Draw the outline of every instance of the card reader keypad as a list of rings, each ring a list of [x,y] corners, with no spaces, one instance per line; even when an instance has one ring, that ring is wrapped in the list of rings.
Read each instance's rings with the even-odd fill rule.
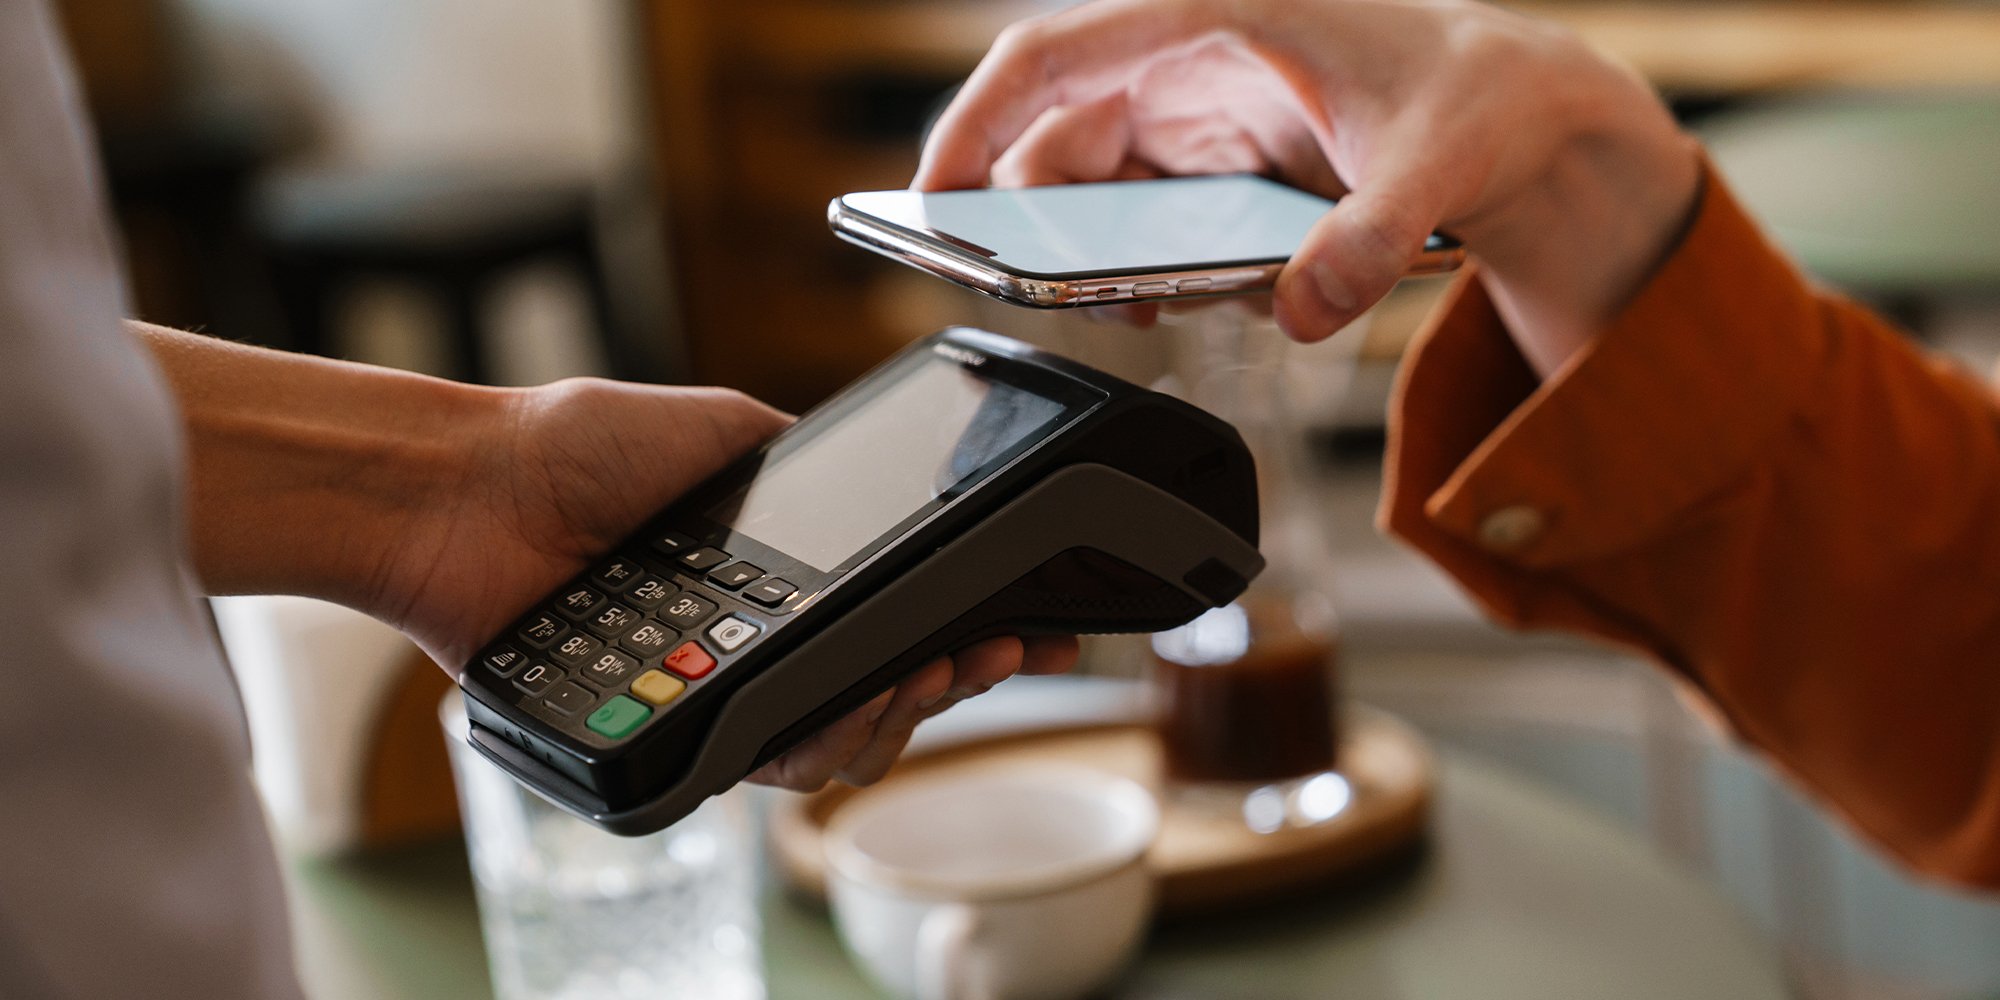
[[[643,659],[661,653],[678,637],[678,633],[656,621],[647,620],[634,627],[619,639],[620,643],[625,649],[637,654]]]
[[[730,590],[736,590],[748,583],[762,577],[765,573],[761,568],[746,562],[737,562],[725,566],[710,573],[708,577],[709,581],[720,587]]]
[[[564,622],[548,614],[541,614],[532,617],[524,624],[519,633],[520,637],[528,644],[539,649],[546,649],[556,641],[565,630]]]
[[[711,626],[707,633],[709,639],[724,652],[733,652],[745,645],[758,634],[759,628],[753,623],[741,616],[732,615]]]
[[[609,639],[619,635],[636,625],[640,619],[640,613],[616,604],[606,604],[601,607],[595,615],[583,623],[583,627],[597,636]]]
[[[624,595],[626,602],[644,611],[652,611],[663,605],[675,592],[673,585],[659,577],[649,575],[641,580],[628,594]]]
[[[677,595],[656,613],[661,619],[682,630],[691,630],[702,624],[716,611],[718,606],[714,601],[705,599],[691,591]]]
[[[568,733],[599,745],[629,740],[657,716],[670,711],[767,632],[771,615],[797,593],[796,585],[685,534],[663,531],[640,537],[641,547],[602,559],[522,619],[511,633],[481,652],[477,664],[516,692],[519,707]]]
[[[536,662],[530,665],[514,682],[516,687],[531,695],[539,695],[551,687],[563,677],[562,671],[545,663]]]
[[[587,618],[607,599],[596,591],[586,587],[567,590],[557,600],[557,609],[560,613],[573,619]]]
[[[614,650],[606,650],[579,670],[578,676],[589,683],[603,689],[614,689],[638,673],[638,659]]]
[[[559,663],[568,667],[577,667],[597,654],[603,647],[602,641],[579,632],[572,632],[551,649],[550,656]]]
[[[603,589],[616,593],[644,577],[644,568],[635,560],[624,558],[615,558],[607,561],[598,567],[591,575],[591,580]]]
[[[493,647],[481,658],[481,663],[496,675],[503,678],[511,675],[525,663],[525,654],[510,645],[502,643]]]
[[[682,553],[677,557],[677,561],[682,565],[695,570],[707,570],[724,562],[729,558],[727,553],[712,547],[706,547]]]

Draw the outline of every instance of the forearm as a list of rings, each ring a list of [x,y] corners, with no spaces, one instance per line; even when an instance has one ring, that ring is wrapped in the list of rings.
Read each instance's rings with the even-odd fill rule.
[[[1515,625],[1583,631],[1646,649],[1707,691],[1735,727],[1879,841],[1919,868],[1969,882],[2000,886],[2000,730],[1989,712],[2000,692],[1990,653],[2000,642],[2000,529],[2000,412],[1987,388],[1929,361],[1866,310],[1813,290],[1717,187],[1710,188],[1686,242],[1614,321],[1553,379],[1540,380],[1515,349],[1496,307],[1473,285],[1416,348],[1392,414],[1391,479],[1383,510],[1388,525],[1458,577],[1494,614]]]
[[[448,504],[473,467],[474,430],[504,409],[504,392],[381,368],[266,350],[136,322],[129,327],[152,351],[172,385],[185,426],[189,467],[189,519],[195,569],[210,593],[296,593],[361,604],[397,548],[397,539]]]

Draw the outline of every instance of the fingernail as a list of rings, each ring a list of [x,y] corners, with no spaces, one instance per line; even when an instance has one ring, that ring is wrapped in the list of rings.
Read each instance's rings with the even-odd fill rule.
[[[948,696],[949,692],[942,692],[921,700],[918,704],[919,709],[930,709],[942,701]]]
[[[955,686],[946,693],[953,702],[962,701],[975,696],[981,692],[973,687],[961,686]]]
[[[880,723],[888,711],[892,703],[891,692],[886,692],[882,695],[877,697],[868,707],[864,717],[868,726],[873,727]]]

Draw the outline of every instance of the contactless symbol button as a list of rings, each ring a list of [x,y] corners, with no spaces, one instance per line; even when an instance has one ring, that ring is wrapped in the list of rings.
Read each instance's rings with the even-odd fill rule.
[[[597,654],[603,647],[603,642],[590,636],[579,633],[572,633],[550,652],[551,656],[559,662],[570,667],[578,666],[591,657]]]
[[[746,589],[743,593],[747,599],[769,607],[775,607],[795,593],[797,588],[789,582],[779,578],[771,578]]]
[[[730,590],[734,590],[764,575],[764,570],[746,562],[738,562],[711,572],[707,579],[719,587]]]
[[[677,698],[685,691],[687,686],[684,681],[657,670],[647,670],[632,682],[631,690],[633,695],[654,705],[664,706]]]
[[[621,637],[620,644],[638,655],[643,659],[656,654],[662,650],[670,643],[679,637],[675,631],[653,621],[646,621]]]
[[[650,541],[651,548],[662,555],[673,556],[693,547],[695,543],[693,539],[682,534],[671,532],[654,535]]]
[[[677,557],[678,562],[692,569],[705,571],[728,560],[729,555],[721,550],[711,547],[706,547],[683,553]]]
[[[563,681],[549,688],[544,696],[543,705],[563,715],[572,715],[587,708],[596,701],[596,695],[587,689],[571,681]]]
[[[713,670],[717,661],[697,644],[690,641],[680,646],[665,658],[663,666],[688,679],[699,679]]]
[[[641,576],[643,569],[637,562],[623,557],[606,561],[593,573],[591,579],[610,591],[619,591]]]
[[[636,612],[616,604],[607,604],[599,609],[596,615],[582,624],[584,628],[604,638],[611,638],[621,634],[639,621],[640,615]]]
[[[588,588],[578,588],[566,592],[559,596],[556,601],[557,609],[563,614],[574,619],[580,619],[591,613],[596,607],[604,602],[605,598],[602,594]]]
[[[481,663],[489,670],[503,678],[509,676],[521,667],[525,661],[525,654],[510,646],[498,646],[481,658]]]
[[[637,729],[652,713],[652,709],[634,699],[623,695],[615,695],[586,718],[586,726],[593,731],[612,740],[623,739]]]
[[[544,663],[533,663],[515,681],[515,686],[531,695],[542,693],[564,677],[563,671]]]
[[[732,615],[709,627],[707,634],[709,639],[725,652],[733,652],[756,636],[760,630],[757,625],[739,616]]]
[[[658,577],[648,576],[624,597],[630,603],[643,610],[650,611],[660,607],[675,591],[673,585]]]
[[[661,618],[684,630],[689,630],[698,626],[717,610],[717,604],[691,593],[683,593],[658,613]]]
[[[550,615],[542,614],[529,619],[520,632],[520,636],[530,645],[536,648],[546,648],[556,640],[565,630],[563,623]]]

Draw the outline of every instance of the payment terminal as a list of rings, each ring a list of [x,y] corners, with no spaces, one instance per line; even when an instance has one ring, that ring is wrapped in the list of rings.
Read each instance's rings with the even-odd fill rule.
[[[939,655],[993,635],[1149,632],[1177,626],[1238,596],[1259,570],[1256,480],[1251,456],[1231,426],[1183,402],[987,332],[954,328],[919,341],[809,413],[762,448],[699,486],[526,613],[466,664],[461,679],[474,747],[545,798],[606,830],[633,835],[659,830]]]

